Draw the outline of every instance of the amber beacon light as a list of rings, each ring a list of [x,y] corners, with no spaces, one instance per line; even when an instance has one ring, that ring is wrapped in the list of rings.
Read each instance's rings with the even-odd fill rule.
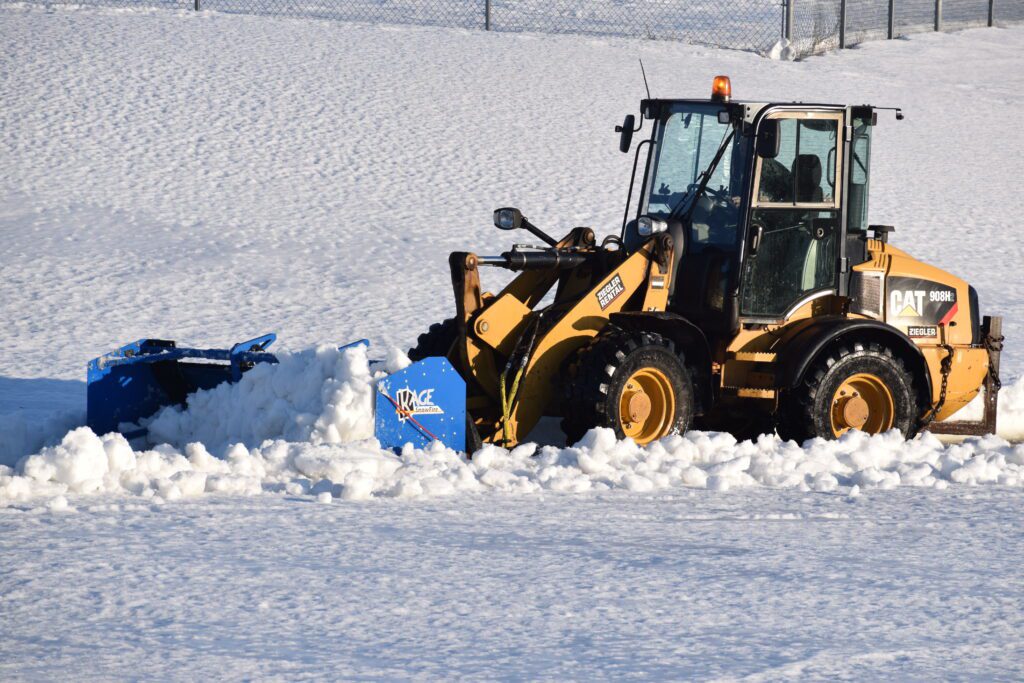
[[[714,76],[712,88],[712,100],[727,102],[731,99],[731,83],[729,77],[724,75]]]

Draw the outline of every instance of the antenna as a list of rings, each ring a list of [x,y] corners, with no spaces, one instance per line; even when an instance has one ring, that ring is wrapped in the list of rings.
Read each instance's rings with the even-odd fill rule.
[[[646,76],[643,64],[642,59],[639,59],[640,65],[641,70],[647,94],[647,99],[651,99],[651,96]]]

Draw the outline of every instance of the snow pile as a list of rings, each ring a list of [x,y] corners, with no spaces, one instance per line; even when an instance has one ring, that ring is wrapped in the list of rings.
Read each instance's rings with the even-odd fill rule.
[[[997,420],[998,435],[1012,442],[1024,441],[1024,377],[1010,384],[1005,384],[1000,391],[999,396]],[[982,391],[967,405],[948,419],[948,421],[977,421],[983,418],[985,392]]]
[[[152,443],[186,444],[199,441],[218,456],[234,443],[256,446],[270,439],[317,444],[334,444],[373,437],[373,392],[372,377],[364,346],[341,351],[332,345],[318,348],[292,354],[279,354],[279,364],[260,364],[248,371],[238,383],[224,383],[210,390],[200,391],[190,397],[187,411],[178,407],[166,408],[147,425]],[[396,370],[399,359],[390,356],[388,372]]]
[[[61,444],[24,459],[16,472],[0,469],[0,505],[74,493],[131,494],[160,502],[217,493],[249,495],[268,492],[315,496],[321,502],[334,498],[357,500],[375,497],[418,498],[473,492],[533,493],[542,491],[592,492],[616,489],[643,492],[684,487],[720,491],[757,485],[824,492],[843,490],[850,492],[908,486],[944,488],[951,483],[1024,486],[1024,445],[1012,445],[997,437],[974,438],[959,445],[945,446],[929,433],[907,443],[896,433],[872,436],[854,432],[837,441],[813,440],[802,446],[772,436],[739,443],[729,434],[696,432],[671,436],[642,449],[630,441],[618,441],[609,429],[592,429],[577,446],[562,448],[526,444],[510,451],[487,445],[471,459],[438,445],[425,449],[406,448],[400,455],[381,450],[373,438],[340,445],[271,441],[251,450],[240,443],[230,448],[223,459],[212,456],[200,443],[190,444],[180,451],[166,445],[147,451],[135,452],[120,434],[98,437],[85,427],[68,433]]]
[[[1024,377],[1013,384],[1002,389],[999,396],[1000,401],[997,422],[997,427],[1001,436],[1014,441],[1024,440]]]
[[[267,492],[314,496],[319,501],[381,497],[417,498],[472,492],[526,493],[544,491],[583,492],[619,489],[642,492],[682,487],[718,490],[755,486],[794,488],[811,491],[859,490],[911,485],[943,488],[950,483],[1024,486],[1024,447],[991,435],[948,447],[928,433],[906,443],[897,432],[872,436],[854,432],[837,441],[811,440],[802,446],[770,435],[739,443],[729,434],[696,432],[671,436],[642,448],[628,440],[619,442],[610,429],[592,429],[576,446],[563,448],[526,444],[511,450],[487,445],[470,458],[436,444],[423,450],[407,446],[400,455],[383,450],[373,437],[372,402],[376,372],[367,359],[365,346],[347,350],[324,347],[282,356],[279,365],[259,365],[234,384],[195,394],[188,410],[166,409],[150,423],[150,434],[168,442],[137,452],[120,434],[96,435],[84,426],[68,433],[59,444],[23,459],[15,469],[0,467],[0,506],[49,497],[52,510],[65,508],[58,498],[67,494],[129,494],[162,501],[219,493],[250,495]],[[390,372],[409,363],[401,353],[391,353],[385,365]],[[1024,391],[1020,382],[1008,392],[1015,397]]]

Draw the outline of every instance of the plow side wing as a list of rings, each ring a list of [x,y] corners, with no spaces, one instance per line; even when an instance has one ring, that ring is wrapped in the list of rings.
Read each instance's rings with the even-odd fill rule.
[[[435,440],[456,451],[464,451],[466,447],[466,383],[446,358],[430,357],[412,364],[406,368],[378,381],[375,403],[375,435],[385,449],[399,450],[407,442],[417,447],[423,447]]]
[[[243,372],[257,363],[277,363],[277,357],[262,351],[277,338],[270,334],[234,346],[230,349],[210,349],[178,348],[174,341],[153,339],[139,340],[89,362],[87,374],[87,424],[97,435],[118,431],[131,439],[142,435],[146,432],[137,424],[166,406],[183,405],[188,395],[202,389],[210,389],[226,381],[231,382],[239,380]]]

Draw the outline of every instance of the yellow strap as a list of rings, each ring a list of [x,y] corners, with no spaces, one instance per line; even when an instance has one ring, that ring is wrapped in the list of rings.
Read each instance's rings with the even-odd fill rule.
[[[506,373],[502,373],[499,383],[500,396],[502,407],[502,436],[503,446],[507,447],[509,442],[508,435],[508,426],[510,419],[511,407],[517,395],[520,382],[525,368],[521,366],[517,372],[513,381],[511,394],[506,396]]]
[[[502,411],[502,442],[503,444],[507,442],[507,425],[509,417],[509,407],[506,395],[506,373],[503,372],[500,377],[499,386]]]

